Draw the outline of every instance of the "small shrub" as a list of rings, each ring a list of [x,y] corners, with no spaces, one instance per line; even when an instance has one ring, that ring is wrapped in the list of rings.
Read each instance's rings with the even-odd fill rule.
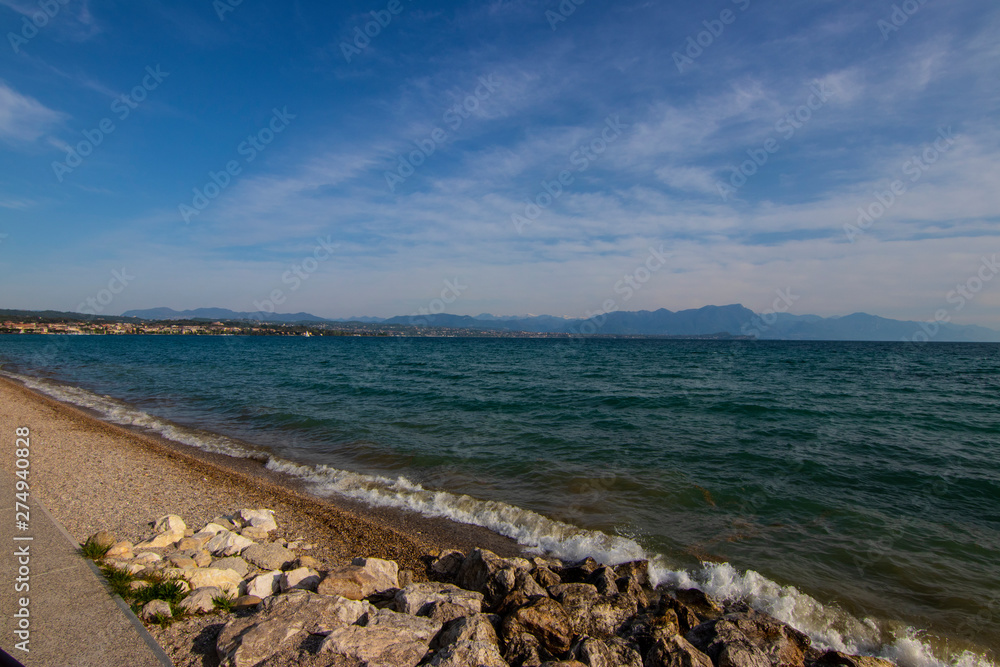
[[[89,539],[80,547],[80,552],[84,557],[94,561],[99,561],[104,558],[104,557],[110,549],[110,545],[100,545]]]

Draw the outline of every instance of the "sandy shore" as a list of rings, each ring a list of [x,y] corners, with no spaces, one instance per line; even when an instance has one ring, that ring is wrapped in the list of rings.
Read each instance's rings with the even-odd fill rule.
[[[267,470],[258,462],[216,455],[100,421],[78,409],[53,400],[0,377],[0,432],[12,438],[16,427],[31,428],[33,492],[75,539],[82,541],[99,530],[108,530],[132,542],[149,536],[151,522],[170,512],[182,516],[189,525],[203,524],[214,517],[246,507],[275,509],[280,523],[280,535],[286,539],[304,538],[318,546],[315,555],[335,565],[360,555],[392,559],[421,578],[424,565],[420,558],[435,548],[484,546],[507,556],[521,552],[517,544],[486,529],[442,520],[431,520],[409,512],[375,509],[347,500],[339,501],[311,496],[290,478]],[[10,468],[14,460],[4,456],[0,465]]]

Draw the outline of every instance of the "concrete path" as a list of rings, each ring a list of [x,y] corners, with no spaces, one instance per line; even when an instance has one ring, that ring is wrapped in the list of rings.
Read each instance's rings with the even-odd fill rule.
[[[95,566],[78,554],[74,540],[35,498],[29,498],[30,512],[27,531],[17,525],[25,517],[17,516],[15,478],[8,465],[0,466],[0,621],[0,648],[26,667],[171,667],[170,660],[120,598],[109,592]],[[0,438],[2,456],[13,459],[14,450],[13,433],[1,433]],[[25,652],[17,647],[26,638],[29,651]],[[25,621],[28,634],[17,635]],[[27,598],[27,608],[21,606],[22,598]],[[25,585],[30,589],[17,591]],[[0,665],[5,664],[0,654]]]

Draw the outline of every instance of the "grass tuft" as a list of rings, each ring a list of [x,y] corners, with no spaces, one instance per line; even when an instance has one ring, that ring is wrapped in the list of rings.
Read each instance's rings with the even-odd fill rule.
[[[224,594],[213,597],[212,601],[216,609],[227,613],[232,611],[235,598],[232,597]]]
[[[98,561],[104,558],[111,547],[110,545],[100,545],[88,539],[80,548],[80,552],[84,557],[94,561]]]
[[[136,580],[136,577],[127,571],[108,566],[100,568],[102,573],[106,579],[113,592],[127,601],[132,596],[133,592],[130,587],[131,583]]]

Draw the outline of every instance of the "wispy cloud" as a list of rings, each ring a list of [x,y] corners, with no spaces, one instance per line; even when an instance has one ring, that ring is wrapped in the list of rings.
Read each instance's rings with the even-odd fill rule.
[[[37,140],[58,124],[68,118],[66,114],[50,109],[34,98],[21,94],[0,79],[0,139],[10,144],[20,144],[33,142]]]

